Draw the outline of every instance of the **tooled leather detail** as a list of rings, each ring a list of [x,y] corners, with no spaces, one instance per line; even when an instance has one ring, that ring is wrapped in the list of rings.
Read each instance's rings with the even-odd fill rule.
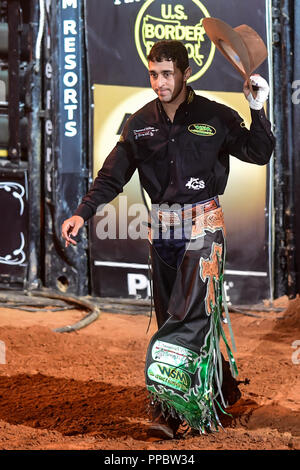
[[[219,229],[223,229],[224,235],[226,235],[223,212],[221,207],[216,209],[202,214],[196,217],[193,222],[194,222],[192,230],[192,238],[197,238],[205,235],[205,230],[209,231],[214,232]]]
[[[200,276],[204,283],[207,278],[208,278],[206,299],[205,299],[206,311],[208,315],[212,313],[212,309],[216,302],[215,293],[214,278],[219,280],[220,270],[220,265],[222,257],[222,245],[213,243],[211,253],[209,259],[200,258]]]

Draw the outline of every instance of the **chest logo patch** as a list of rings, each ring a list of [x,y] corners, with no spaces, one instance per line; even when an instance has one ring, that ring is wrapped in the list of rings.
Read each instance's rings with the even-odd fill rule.
[[[196,135],[203,136],[212,136],[216,134],[216,129],[213,127],[207,124],[197,123],[193,123],[195,124],[190,124],[188,127],[189,132],[190,132]]]
[[[152,127],[148,127],[141,129],[137,129],[133,130],[135,140],[137,140],[142,137],[150,137],[154,136],[156,132],[158,132],[159,129]]]
[[[187,182],[185,186],[189,189],[196,190],[204,189],[205,187],[205,183],[204,181],[199,179],[200,178],[191,177],[189,181]]]

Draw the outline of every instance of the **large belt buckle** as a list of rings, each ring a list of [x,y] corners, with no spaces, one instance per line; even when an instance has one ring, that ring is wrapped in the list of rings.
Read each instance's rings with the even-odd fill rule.
[[[167,226],[180,226],[181,224],[181,220],[179,216],[176,212],[160,211],[159,211],[158,215],[161,222]]]

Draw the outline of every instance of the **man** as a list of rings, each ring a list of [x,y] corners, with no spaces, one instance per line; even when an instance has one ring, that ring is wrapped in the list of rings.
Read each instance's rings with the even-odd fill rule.
[[[225,237],[225,226],[218,196],[224,192],[229,174],[229,154],[246,162],[263,165],[268,163],[274,147],[274,139],[263,109],[269,90],[267,82],[257,74],[252,77],[252,83],[258,87],[257,97],[252,97],[248,84],[244,84],[244,93],[250,104],[252,120],[251,129],[247,130],[242,120],[236,112],[225,106],[196,95],[186,83],[191,74],[186,48],[179,41],[160,41],[153,46],[148,57],[150,83],[158,98],[147,104],[128,119],[118,143],[107,158],[97,176],[92,187],[72,217],[63,223],[62,233],[67,245],[76,243],[73,239],[86,220],[94,215],[99,205],[104,205],[117,196],[138,168],[141,183],[151,198],[152,206],[149,234],[154,302],[158,328],[148,347],[145,370],[146,382],[151,397],[152,419],[151,432],[165,438],[173,438],[182,422],[202,432],[215,429],[221,424],[218,414],[240,397],[235,381],[236,365],[223,331],[223,284]],[[219,342],[220,335],[224,339],[230,362],[225,361],[220,351]]]

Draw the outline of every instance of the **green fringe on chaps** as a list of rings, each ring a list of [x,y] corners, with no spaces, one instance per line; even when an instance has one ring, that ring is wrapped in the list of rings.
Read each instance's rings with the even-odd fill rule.
[[[147,369],[148,377],[153,377],[154,382],[159,382],[160,374],[168,375],[168,380],[171,388],[164,386],[164,383],[147,384],[147,388],[150,393],[150,398],[154,404],[160,403],[162,411],[166,416],[169,412],[173,417],[178,417],[192,428],[197,430],[201,433],[216,431],[222,426],[218,413],[220,412],[228,415],[225,410],[226,406],[221,387],[223,382],[222,359],[220,348],[220,338],[224,340],[228,356],[232,376],[236,377],[238,373],[236,363],[226,338],[223,326],[223,305],[224,308],[233,346],[235,348],[225,297],[223,275],[223,263],[221,258],[217,253],[218,261],[219,275],[213,277],[215,300],[214,304],[210,302],[210,325],[203,344],[198,354],[185,348],[181,355],[185,357],[184,362],[169,367],[161,363],[156,363],[156,370],[153,365]],[[155,349],[159,351],[160,346],[165,352],[167,347],[174,350],[179,355],[180,347],[167,342],[163,342]],[[196,385],[191,387],[189,376],[186,371],[193,372],[198,375]],[[177,389],[182,393],[177,393],[173,388]]]

